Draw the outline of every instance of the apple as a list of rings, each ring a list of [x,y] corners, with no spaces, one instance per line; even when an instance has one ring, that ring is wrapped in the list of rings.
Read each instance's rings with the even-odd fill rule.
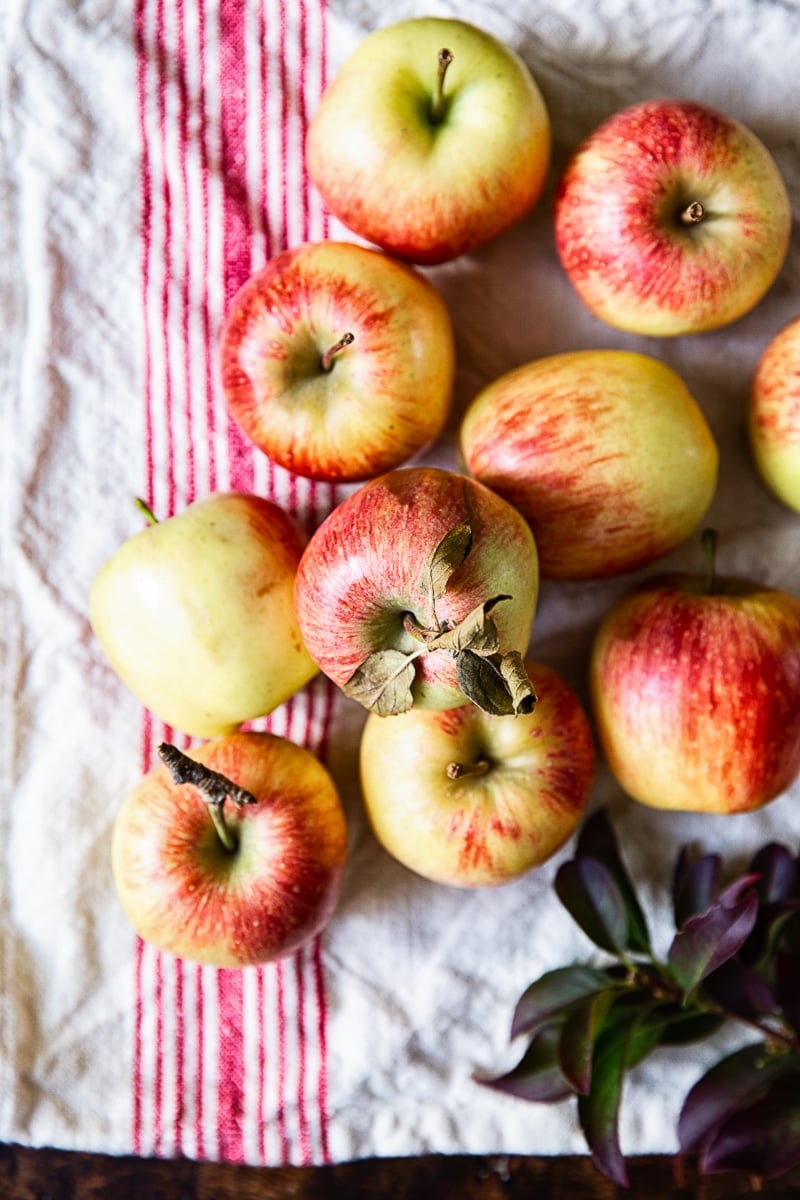
[[[372,31],[355,49],[326,88],[310,124],[306,141],[307,170],[328,208],[354,233],[402,258],[422,264],[444,263],[491,239],[528,213],[541,195],[548,173],[551,145],[550,121],[541,92],[519,55],[490,34],[462,20],[418,16]]]
[[[295,586],[295,604],[301,634],[309,652],[322,671],[350,697],[384,715],[403,711],[414,705],[446,709],[472,700],[494,711],[520,711],[533,702],[520,660],[529,643],[538,593],[538,563],[534,537],[522,514],[482,484],[458,473],[434,467],[403,467],[365,483],[337,506],[311,536],[299,564]]]
[[[245,282],[232,301],[221,338],[222,383],[231,414],[250,439],[275,462],[300,475],[334,483],[366,480],[400,465],[440,435],[450,411],[454,370],[453,336],[447,307],[432,283],[415,270],[378,251],[348,242],[307,243],[279,254]]]
[[[539,663],[526,664],[538,701],[531,712],[515,716],[494,716],[471,704],[442,712],[416,708],[392,718],[369,713],[359,742],[361,789],[368,817],[377,839],[391,855],[417,874],[439,883],[468,888],[501,885],[515,879],[547,860],[573,834],[583,814],[594,780],[595,754],[589,721],[575,693],[555,671]]]
[[[657,808],[721,814],[740,813],[760,808],[790,787],[800,771],[800,600],[779,589],[736,579],[716,579],[710,569],[704,575],[676,574],[649,581],[618,600],[604,616],[593,642],[590,658],[590,688],[599,742],[614,776],[626,792],[640,803]]]
[[[296,523],[277,505],[257,495],[230,492],[212,494],[166,520],[151,524],[127,540],[96,574],[90,593],[90,620],[98,643],[119,678],[141,702],[167,724],[192,736],[207,737],[233,732],[241,723],[272,711],[318,672],[302,641],[293,607],[294,578],[305,541]]]
[[[112,831],[112,875],[124,911],[140,938],[175,956],[219,967],[242,967],[271,961],[294,952],[324,928],[335,909],[347,853],[347,829],[340,798],[329,772],[310,751],[271,733],[240,732],[211,741],[184,754],[169,744],[161,747],[162,764],[146,774],[121,802]]]
[[[800,513],[800,316],[791,321],[770,341],[760,357],[749,396],[748,427],[751,448],[759,474],[772,493],[789,507]]]
[[[730,116],[690,99],[663,98],[637,103],[609,117],[584,140],[571,157],[557,185],[554,210],[556,246],[567,275],[589,309],[602,320],[622,330],[654,336],[674,336],[719,328],[742,316],[759,302],[777,277],[790,243],[791,209],[786,188],[772,156],[752,131]]]
[[[640,567],[671,550],[698,527],[715,493],[719,458],[717,446],[700,408],[675,370],[648,355],[620,350],[586,350],[549,356],[524,365],[498,378],[475,397],[465,412],[460,429],[460,448],[468,471],[519,509],[534,531],[543,578],[580,580],[608,576]]]

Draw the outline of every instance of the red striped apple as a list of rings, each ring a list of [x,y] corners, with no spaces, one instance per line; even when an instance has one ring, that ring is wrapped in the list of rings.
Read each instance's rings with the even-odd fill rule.
[[[446,709],[472,700],[494,711],[522,711],[533,702],[520,661],[529,644],[538,591],[538,563],[534,538],[524,518],[502,498],[467,476],[433,467],[400,468],[365,484],[340,503],[312,535],[300,561],[295,584],[296,611],[304,643],[321,670],[352,698],[384,715],[403,711],[414,705]]]
[[[210,741],[184,754],[171,745],[161,747],[163,763],[145,775],[124,799],[116,817],[112,838],[112,870],[121,905],[138,935],[167,953],[218,967],[240,967],[272,961],[296,951],[324,928],[335,909],[347,853],[347,828],[338,792],[328,771],[312,753],[286,739],[268,733],[242,732]]]
[[[246,281],[232,301],[223,330],[221,348],[222,383],[232,416],[252,441],[276,463],[305,477],[334,482],[358,482],[397,467],[440,435],[450,410],[454,368],[453,334],[446,305],[431,282],[410,267],[372,249],[341,241],[304,244],[278,255]]]
[[[589,350],[550,356],[519,367],[491,383],[468,406],[461,424],[460,445],[466,467],[473,475],[513,504],[527,518],[535,534],[542,577],[579,580],[608,576],[639,567],[668,552],[697,528],[713,497],[717,479],[719,451],[703,414],[676,371],[648,355],[625,351]]]
[[[750,443],[757,468],[761,477],[775,496],[793,510],[800,512],[800,316],[783,328],[766,347],[758,363],[749,398],[748,423]]]
[[[547,860],[574,832],[585,810],[594,778],[595,754],[589,721],[576,695],[561,677],[543,664],[529,663],[527,669],[539,700],[531,713],[514,716],[493,716],[470,704],[442,712],[416,708],[395,717],[368,715],[360,745],[361,791],[373,832],[386,850],[409,869],[435,882],[468,888],[495,886],[514,880]]]
[[[169,725],[192,736],[207,737],[231,732],[244,722],[270,712],[308,682],[318,671],[302,641],[293,607],[294,578],[305,540],[296,523],[277,505],[253,494],[216,492],[167,520],[154,523],[128,539],[97,573],[90,593],[90,618],[97,641],[118,677],[145,706]]]
[[[641,102],[616,113],[594,130],[574,152],[558,184],[555,202],[555,233],[558,252],[568,277],[590,310],[608,324],[627,331],[656,336],[672,336],[720,328],[743,315],[759,302],[777,277],[789,246],[791,209],[786,188],[773,157],[754,133],[732,117],[692,100],[668,98]]]
[[[356,234],[407,260],[430,264],[448,261],[491,239],[527,214],[542,193],[549,165],[551,141],[549,118],[540,90],[518,54],[478,27],[456,19],[420,16],[372,31],[356,48],[327,87],[309,127],[306,146],[307,171],[329,209]]]
[[[786,790],[800,774],[800,600],[783,591],[736,579],[716,579],[708,576],[677,575],[650,581],[629,593],[609,609],[596,634],[590,660],[591,694],[599,740],[613,774],[627,793],[641,803],[657,808],[724,814],[745,812],[760,808]]]

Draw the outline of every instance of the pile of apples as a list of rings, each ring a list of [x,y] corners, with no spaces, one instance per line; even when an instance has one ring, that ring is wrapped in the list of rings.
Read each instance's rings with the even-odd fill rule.
[[[328,207],[358,238],[290,247],[251,277],[230,304],[219,353],[229,411],[255,445],[279,465],[309,478],[356,485],[307,540],[280,507],[254,494],[214,494],[133,536],[101,570],[92,587],[91,619],[98,642],[119,677],[164,723],[203,743],[184,755],[172,745],[121,805],[112,841],[113,872],[124,908],[141,936],[178,955],[227,966],[263,962],[291,952],[323,927],[334,910],[347,853],[347,826],[335,784],[315,755],[282,737],[240,728],[286,701],[319,671],[368,711],[360,743],[361,793],[375,835],[400,862],[429,879],[464,887],[501,885],[547,860],[576,829],[594,784],[595,748],[591,719],[565,680],[527,656],[541,579],[588,581],[645,567],[699,530],[716,488],[719,452],[700,407],[676,372],[651,356],[620,350],[588,350],[543,357],[494,380],[469,403],[458,424],[460,471],[406,464],[441,436],[451,415],[455,354],[449,311],[432,282],[417,269],[468,253],[529,213],[543,191],[550,165],[550,124],[542,95],[521,58],[486,32],[458,20],[418,18],[383,28],[366,37],[324,93],[307,138],[307,170]],[[634,105],[609,118],[574,151],[555,193],[555,241],[565,273],[590,311],[617,329],[670,338],[717,328],[748,312],[772,286],[787,253],[792,215],[786,190],[768,150],[739,122],[692,100],[662,99]],[[782,591],[714,575],[712,534],[706,530],[706,575],[654,578],[613,605],[597,631],[588,668],[595,734],[612,771],[629,796],[646,805],[719,814],[757,809],[786,789],[800,772],[800,601]],[[752,389],[750,425],[754,462],[776,495],[800,512],[800,317],[765,352]]]

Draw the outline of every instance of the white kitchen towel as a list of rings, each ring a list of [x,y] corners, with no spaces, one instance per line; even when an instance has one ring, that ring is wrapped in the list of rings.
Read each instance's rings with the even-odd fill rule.
[[[376,845],[362,813],[355,767],[362,713],[319,678],[264,724],[318,751],[341,786],[351,828],[351,853],[340,905],[328,930],[295,957],[263,969],[218,972],[163,956],[135,939],[116,902],[108,846],[116,807],[170,731],[142,710],[111,673],[92,638],[87,617],[88,588],[101,563],[141,525],[131,499],[142,494],[161,517],[214,490],[245,487],[275,498],[311,530],[345,493],[275,469],[231,424],[221,397],[216,353],[220,324],[235,289],[266,257],[300,241],[351,236],[329,217],[305,175],[302,137],[325,82],[368,30],[407,16],[431,14],[469,18],[515,46],[537,78],[549,107],[555,140],[551,187],[531,215],[488,247],[429,273],[450,305],[458,346],[456,413],[490,379],[537,356],[573,348],[624,347],[652,353],[677,368],[703,407],[721,449],[721,477],[709,518],[720,531],[720,566],[800,593],[800,520],[771,499],[755,476],[744,434],[745,399],[758,355],[776,331],[800,311],[800,259],[796,231],[787,264],[765,301],[732,328],[666,342],[615,333],[587,314],[559,269],[552,237],[552,183],[569,150],[604,117],[628,103],[656,95],[689,95],[736,115],[767,142],[800,208],[800,8],[783,0],[688,0],[677,7],[646,0],[507,4],[347,0],[9,0],[0,17],[2,477],[2,806],[0,810],[0,1140],[92,1150],[268,1163],[322,1163],[372,1155],[489,1151],[551,1154],[584,1150],[572,1105],[536,1107],[481,1089],[473,1075],[510,1065],[509,1022],[517,996],[542,970],[595,953],[554,898],[552,878],[571,847],[529,877],[498,891],[464,892],[428,884],[396,864]],[[687,839],[741,861],[765,840],[800,841],[800,785],[757,814],[727,818],[655,814],[624,799],[601,766],[591,805],[609,804],[623,851],[644,896],[660,947],[670,935],[665,889],[677,848]],[[586,654],[598,617],[633,579],[543,587],[531,650],[586,694]],[[708,1053],[688,1051],[645,1064],[631,1080],[621,1129],[625,1151],[673,1150],[675,1113]],[[455,466],[451,430],[419,460]],[[663,565],[698,566],[698,548],[687,542]]]

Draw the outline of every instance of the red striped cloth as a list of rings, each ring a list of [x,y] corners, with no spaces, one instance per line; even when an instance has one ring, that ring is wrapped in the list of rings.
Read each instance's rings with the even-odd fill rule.
[[[215,489],[252,490],[276,500],[311,530],[337,501],[334,488],[293,477],[254,450],[229,418],[220,389],[217,350],[221,323],[234,292],[255,268],[286,246],[329,236],[328,221],[303,172],[303,142],[308,119],[327,75],[325,0],[137,0],[135,14],[141,169],[141,287],[144,321],[144,494],[158,516],[170,515]],[[263,969],[221,972],[176,960],[139,941],[135,958],[132,1144],[135,1153],[272,1163],[329,1161],[327,1094],[327,999],[320,939],[291,959]],[[324,757],[334,703],[333,689],[320,679],[261,725],[305,744]],[[158,742],[172,739],[172,730],[145,714],[141,737],[141,766],[150,769]]]

